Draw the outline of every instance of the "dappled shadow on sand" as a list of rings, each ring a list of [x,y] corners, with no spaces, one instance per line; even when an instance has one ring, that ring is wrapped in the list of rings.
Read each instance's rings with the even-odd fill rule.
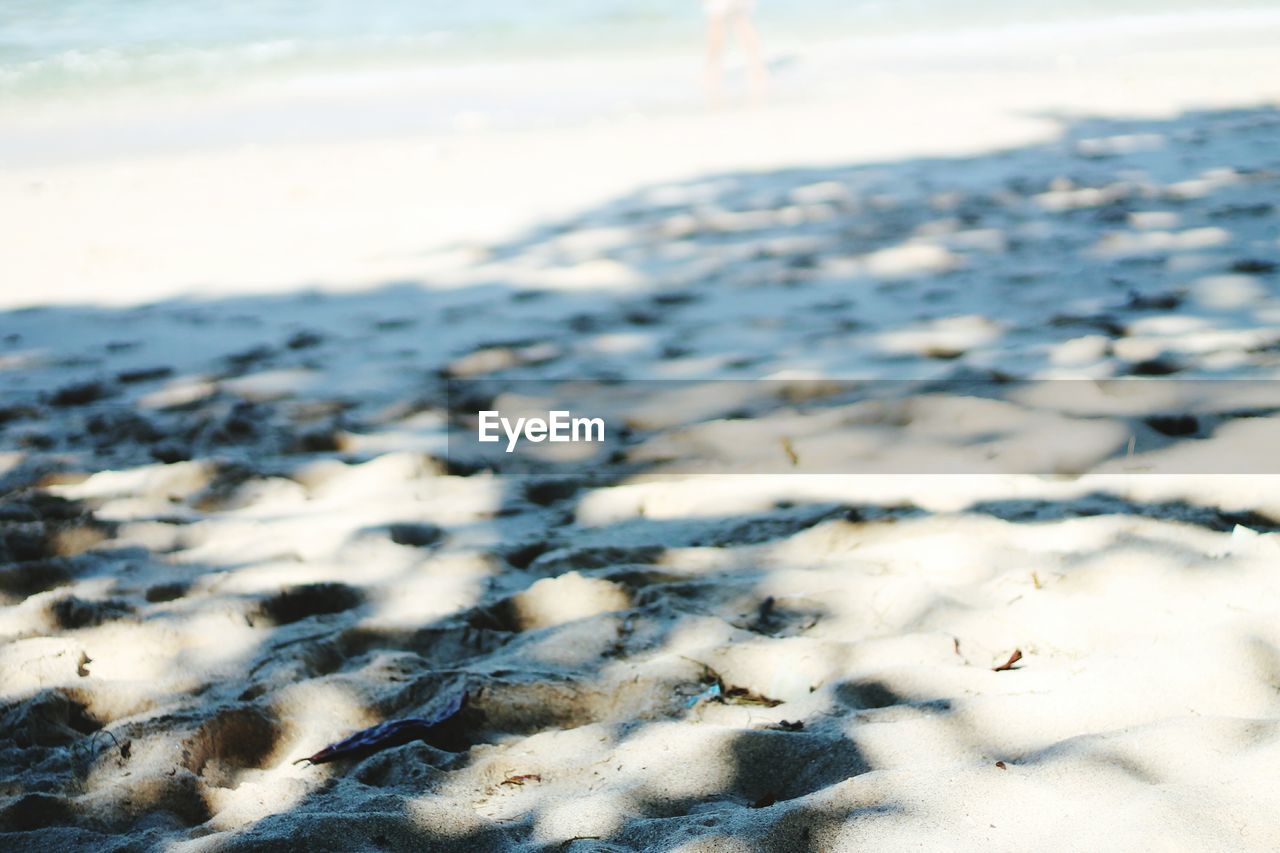
[[[1277,522],[1260,510],[1024,478],[993,483],[943,508],[927,479],[889,498],[855,477],[789,486],[782,476],[710,488],[713,478],[663,478],[625,451],[669,430],[655,426],[594,469],[547,463],[519,477],[446,458],[449,383],[462,379],[757,378],[790,369],[813,377],[1266,376],[1277,366],[1275,157],[1275,110],[1195,114],[1168,121],[1073,121],[1056,143],[979,157],[715,176],[646,190],[484,251],[453,289],[404,282],[357,294],[301,294],[165,303],[131,309],[45,308],[7,314],[0,430],[6,653],[0,832],[21,847],[103,846],[125,831],[124,850],[187,840],[216,849],[658,849],[676,846],[818,851],[947,814],[906,777],[939,765],[1001,775],[1016,761],[1048,766],[1080,756],[1150,786],[1173,772],[1070,736],[1155,720],[1102,682],[1078,688],[1089,702],[1124,706],[1112,716],[1071,705],[1056,681],[1022,685],[1035,669],[991,671],[1042,622],[1047,600],[1084,619],[1120,580],[1181,580],[1238,524],[1269,532]],[[407,744],[356,762],[293,770],[291,761],[376,721],[428,714],[462,690],[469,699],[447,742]],[[1069,554],[1040,543],[1038,533],[1065,530],[1090,538]],[[1274,646],[1260,637],[1250,653],[1263,681],[1274,673]],[[1081,642],[1062,628],[1052,642]]]

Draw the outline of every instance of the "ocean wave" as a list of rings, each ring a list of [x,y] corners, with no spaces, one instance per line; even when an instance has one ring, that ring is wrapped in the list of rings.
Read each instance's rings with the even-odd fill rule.
[[[232,83],[244,77],[266,72],[374,62],[398,56],[414,55],[449,44],[454,34],[446,32],[429,33],[344,41],[308,42],[295,39],[273,39],[216,47],[181,46],[163,49],[131,50],[106,46],[93,49],[70,49],[47,57],[0,63],[0,94],[37,96],[54,93],[69,93],[82,88],[87,94],[108,87],[162,87]]]
[[[697,51],[701,24],[698,4],[689,0],[601,0],[593,3],[548,0],[535,6],[510,0],[482,0],[451,7],[403,0],[371,0],[356,14],[348,0],[225,0],[222,6],[196,0],[182,5],[152,0],[11,0],[0,8],[0,94],[10,97],[93,96],[113,89],[144,90],[231,86],[262,75],[327,76],[372,70],[632,52],[677,47]],[[1183,29],[1205,26],[1249,26],[1249,15],[1275,17],[1275,5],[1255,0],[1209,3],[1204,0],[1050,0],[1033,6],[998,0],[803,0],[759,0],[760,20],[771,42],[861,39],[893,46],[893,50],[933,50],[938,43],[954,45],[994,36],[1038,38],[1045,33],[1119,32],[1130,26]]]

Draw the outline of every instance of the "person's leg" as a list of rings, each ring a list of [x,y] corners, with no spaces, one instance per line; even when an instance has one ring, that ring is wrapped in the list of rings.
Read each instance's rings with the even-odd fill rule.
[[[727,24],[727,18],[724,13],[717,11],[707,14],[707,56],[704,81],[709,94],[714,100],[720,98],[723,82],[723,66]]]
[[[751,19],[749,10],[735,15],[736,33],[746,61],[753,94],[760,96],[767,94],[770,82],[770,76],[762,55],[758,33]]]

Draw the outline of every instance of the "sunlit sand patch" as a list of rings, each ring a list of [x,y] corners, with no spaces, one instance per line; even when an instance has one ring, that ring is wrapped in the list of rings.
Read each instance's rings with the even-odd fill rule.
[[[933,357],[957,357],[972,348],[997,338],[1002,329],[999,323],[978,314],[945,318],[912,328],[883,333],[877,336],[876,344],[887,352],[907,354],[920,354]]]
[[[258,402],[274,401],[296,396],[312,388],[319,382],[320,378],[314,370],[288,369],[263,371],[235,378],[222,380],[218,383],[221,388],[247,400]]]
[[[934,274],[956,268],[962,264],[961,258],[942,247],[925,243],[910,245],[880,250],[862,259],[866,272],[873,276],[888,278],[909,277]]]
[[[1225,245],[1231,242],[1232,236],[1229,231],[1219,227],[1205,227],[1176,232],[1151,230],[1136,232],[1118,232],[1107,235],[1092,250],[1101,256],[1111,257],[1159,252],[1177,252],[1192,251]]]
[[[144,395],[138,400],[140,407],[161,410],[178,408],[194,404],[210,398],[217,393],[217,383],[208,377],[200,376],[182,377],[171,380],[161,389]]]
[[[371,624],[401,629],[410,629],[427,621],[440,619],[463,611],[479,603],[486,588],[487,580],[492,574],[492,567],[485,561],[473,557],[436,561],[431,565],[397,577],[392,592],[380,594],[374,601],[368,618]]]
[[[1257,278],[1246,274],[1210,276],[1200,279],[1192,284],[1192,293],[1197,302],[1207,308],[1230,310],[1243,308],[1268,300],[1270,295],[1265,287]]]

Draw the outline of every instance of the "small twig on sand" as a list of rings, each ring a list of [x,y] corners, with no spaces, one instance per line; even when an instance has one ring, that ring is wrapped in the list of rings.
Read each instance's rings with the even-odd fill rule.
[[[776,603],[776,599],[772,596],[768,596],[762,600],[758,608],[758,621],[765,622],[772,616]]]
[[[1016,663],[1022,659],[1023,655],[1020,649],[1015,649],[1007,661],[1000,666],[994,667],[992,671],[997,672],[1009,671],[1013,670]]]
[[[521,786],[528,782],[538,782],[542,781],[541,774],[522,774],[510,776],[501,782],[500,785]]]
[[[95,757],[95,751],[98,739],[103,736],[111,738],[122,760],[128,760],[131,756],[132,741],[127,738],[122,742],[111,732],[104,729],[96,731],[88,738],[87,742],[81,741],[72,744],[72,753],[78,755],[82,748],[86,757],[86,771],[88,764],[92,763]]]
[[[796,467],[799,462],[799,458],[789,437],[783,437],[779,440],[784,452],[787,457],[789,462],[792,467]]]
[[[775,610],[776,602],[774,596],[769,596],[761,601],[757,609],[757,614],[755,619],[745,627],[749,630],[759,633],[767,633]]]

